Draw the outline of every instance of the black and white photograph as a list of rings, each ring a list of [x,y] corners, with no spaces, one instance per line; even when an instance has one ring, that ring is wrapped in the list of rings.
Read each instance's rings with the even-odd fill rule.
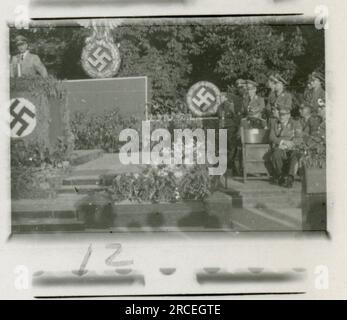
[[[329,29],[327,19],[329,5],[315,4],[309,14],[303,14],[299,7],[293,11],[274,13],[281,4],[274,0],[270,14],[245,11],[242,15],[229,10],[175,14],[161,14],[65,16],[50,14],[23,20],[15,18],[2,20],[7,52],[1,66],[8,83],[0,89],[6,98],[2,134],[7,146],[7,172],[9,209],[6,227],[5,253],[22,252],[26,258],[13,266],[12,277],[27,271],[29,287],[52,291],[53,296],[68,296],[92,294],[95,285],[98,291],[122,281],[131,283],[116,294],[149,294],[148,289],[154,293],[189,293],[299,292],[304,295],[311,287],[323,289],[327,286],[328,261],[320,260],[319,246],[323,253],[338,234],[333,232],[344,209],[337,209],[337,191],[328,169],[344,151],[336,148],[336,142],[345,136],[337,136],[335,122],[328,120],[337,108],[331,64],[340,66],[333,58],[331,31],[335,19],[329,15]],[[150,261],[163,274],[170,275],[176,272],[175,260],[182,265],[188,256],[197,263],[194,279],[198,286],[178,292],[178,283],[185,283],[187,275],[178,277],[172,292],[169,286],[149,285],[152,271]],[[25,259],[35,259],[34,265],[26,265]],[[233,257],[232,270],[228,266],[228,256]],[[92,263],[97,250],[102,258]],[[132,290],[134,284],[142,288]]]
[[[317,31],[313,21],[292,22],[288,19],[252,19],[232,18],[115,19],[72,21],[68,26],[42,21],[26,30],[10,28],[11,170],[12,232],[82,232],[223,230],[234,231],[326,231],[326,140],[325,53],[324,30]]]

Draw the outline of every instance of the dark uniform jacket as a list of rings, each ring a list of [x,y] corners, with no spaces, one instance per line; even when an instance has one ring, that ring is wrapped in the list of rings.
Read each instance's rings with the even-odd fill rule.
[[[292,109],[292,96],[289,92],[285,91],[284,91],[278,96],[277,97],[275,103],[275,108],[279,109],[277,110],[284,109]]]
[[[277,99],[275,91],[270,91],[269,95],[267,99],[266,109],[269,111],[271,111],[274,107],[275,109],[275,104]]]
[[[249,101],[247,109],[248,113],[260,113],[264,110],[265,106],[264,100],[263,98],[258,96],[259,95],[256,95]]]
[[[305,137],[305,139],[304,140],[307,145],[313,145],[322,141],[326,142],[326,125],[325,120],[324,120],[319,117],[316,118],[319,119],[319,124],[315,131],[310,135]]]
[[[302,126],[302,130],[304,135],[310,135],[314,134],[317,130],[319,126],[321,121],[320,121],[319,117],[312,115],[306,120],[302,118],[300,121]]]
[[[325,101],[325,92],[323,88],[320,87],[316,90],[311,90],[311,94],[308,96],[306,101],[307,101],[309,105],[313,108],[314,111],[317,111],[319,105],[318,101],[320,100]]]
[[[294,120],[291,117],[285,126],[278,120],[273,122],[270,131],[270,139],[271,143],[275,146],[278,146],[282,140],[286,140],[293,141],[295,145],[299,145],[303,140],[303,134],[302,127],[299,121]]]
[[[45,67],[38,56],[27,51],[24,55],[23,60],[20,54],[17,55],[12,57],[11,64],[11,77],[16,77],[18,76],[17,69],[17,65],[20,64],[21,68],[21,76],[31,76],[40,75],[43,77],[47,77],[47,71]]]

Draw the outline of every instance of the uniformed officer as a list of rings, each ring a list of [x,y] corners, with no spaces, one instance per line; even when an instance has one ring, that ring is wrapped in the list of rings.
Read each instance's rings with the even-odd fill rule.
[[[219,123],[219,127],[222,128],[227,129],[227,161],[228,169],[232,169],[232,174],[234,175],[238,174],[240,170],[240,166],[237,159],[238,149],[238,144],[237,140],[238,136],[238,129],[240,124],[240,120],[242,112],[242,97],[236,94],[228,93],[229,94],[223,93],[221,98],[222,103],[218,110]]]
[[[271,158],[272,165],[274,172],[273,183],[281,185],[290,188],[293,186],[294,178],[300,156],[299,152],[295,150],[295,147],[301,143],[303,138],[302,126],[299,121],[292,119],[290,114],[291,110],[290,108],[281,108],[279,111],[279,119],[273,122],[270,131],[270,141],[272,145]]]
[[[26,37],[20,35],[15,38],[15,42],[19,53],[11,58],[11,77],[16,77],[29,76],[29,77],[38,75],[43,77],[47,77],[47,71],[45,67],[38,56],[29,52],[28,47],[28,41]]]
[[[312,97],[312,78],[310,74],[307,81],[306,87],[304,91],[304,100],[306,101],[310,101]]]
[[[285,90],[285,86],[288,84],[286,80],[279,74],[277,74],[273,76],[275,83],[276,99],[274,104],[274,108],[275,108],[277,114],[282,109],[287,109],[292,110],[292,96],[289,92]]]
[[[311,95],[308,97],[307,101],[312,107],[314,112],[318,112],[319,105],[324,101],[325,101],[325,92],[323,88],[324,83],[325,79],[323,74],[319,72],[313,72],[311,75],[311,86],[312,90],[311,91]]]
[[[318,113],[317,118],[319,122],[319,123],[315,131],[309,136],[305,137],[305,144],[310,145],[321,142],[322,140],[325,141],[326,137],[326,122],[325,115],[326,117],[325,108],[325,101],[322,101],[324,102],[320,104],[318,108]]]
[[[312,135],[316,132],[321,121],[317,115],[312,113],[312,109],[310,105],[305,102],[303,102],[300,106],[300,113],[301,117],[300,120],[302,127],[303,134],[307,137]]]
[[[267,99],[266,108],[270,113],[275,106],[276,98],[276,80],[273,74],[271,74],[268,79],[267,85],[270,90]]]
[[[258,83],[254,81],[250,80],[247,80],[246,82],[249,99],[249,101],[247,107],[247,115],[252,114],[256,114],[260,113],[260,115],[261,115],[265,108],[265,103],[263,98],[257,95],[257,89]]]
[[[239,110],[237,110],[235,109],[236,114],[238,115],[240,119],[247,114],[247,107],[249,103],[249,96],[247,88],[247,80],[242,79],[238,79],[236,82],[236,87],[242,100],[241,99],[241,104]]]

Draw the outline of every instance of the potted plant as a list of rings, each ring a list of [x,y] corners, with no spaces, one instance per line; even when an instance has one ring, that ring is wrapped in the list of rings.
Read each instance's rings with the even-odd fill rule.
[[[303,170],[302,179],[302,201],[303,223],[303,229],[311,231],[325,231],[326,229],[327,216],[326,209],[326,149],[325,126],[323,122],[315,134],[304,138],[304,141],[300,148],[302,156],[301,161],[301,166]]]

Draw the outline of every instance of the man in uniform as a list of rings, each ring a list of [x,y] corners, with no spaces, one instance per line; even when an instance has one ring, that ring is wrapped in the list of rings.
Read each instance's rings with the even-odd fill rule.
[[[325,120],[326,114],[325,105],[325,101],[323,101],[323,102],[318,108],[318,113],[317,117],[318,121],[318,125],[316,129],[311,135],[307,136],[304,137],[304,140],[307,145],[310,145],[321,142],[322,140],[325,141],[326,139],[326,118]]]
[[[310,101],[312,96],[312,80],[311,75],[309,75],[306,86],[304,92],[304,100],[306,101]]]
[[[238,79],[236,82],[236,86],[238,93],[238,94],[241,98],[240,104],[239,102],[237,106],[235,103],[235,113],[239,118],[240,119],[246,115],[247,113],[247,108],[249,101],[249,96],[247,86],[247,80],[242,79]]]
[[[290,114],[291,110],[290,108],[281,108],[279,111],[279,119],[273,122],[270,132],[270,141],[272,145],[271,161],[274,172],[273,183],[290,188],[293,186],[294,178],[297,168],[297,166],[300,155],[294,148],[301,143],[303,135],[302,131],[302,127],[300,123],[291,118]]]
[[[266,121],[262,118],[262,114],[265,108],[265,104],[263,98],[257,95],[257,88],[258,84],[254,81],[248,79],[246,83],[249,97],[249,103],[247,107],[247,117],[241,120],[241,126],[244,128],[258,128],[258,129],[266,127]]]
[[[287,109],[292,110],[292,95],[288,92],[285,90],[285,86],[288,84],[286,80],[279,74],[277,74],[273,76],[273,78],[275,82],[276,100],[275,101],[274,106],[277,112],[278,112],[282,109]]]
[[[247,115],[250,112],[254,113],[259,111],[261,115],[265,108],[265,103],[263,98],[257,95],[257,89],[258,83],[254,81],[250,80],[246,80],[246,86],[249,98],[247,108]]]
[[[325,81],[325,79],[322,73],[318,72],[313,72],[311,75],[311,85],[312,91],[311,89],[311,94],[308,98],[307,102],[312,106],[313,110],[313,112],[317,113],[319,107],[323,100],[324,102],[325,100],[325,92],[323,88],[323,85]]]
[[[275,80],[274,75],[271,74],[269,77],[267,84],[267,85],[270,90],[269,94],[267,98],[266,109],[269,116],[271,116],[272,110],[275,106],[276,98],[277,100],[276,92],[275,87],[276,89],[276,78]]]
[[[231,169],[233,175],[239,175],[241,172],[241,161],[240,156],[241,152],[238,140],[239,136],[238,134],[241,120],[245,115],[247,110],[247,106],[249,99],[246,80],[238,79],[235,84],[235,93],[228,95],[221,107],[219,113],[219,118],[222,118],[222,127],[228,129],[228,169]]]
[[[38,75],[42,77],[47,77],[47,71],[45,67],[38,56],[29,52],[28,47],[28,40],[24,36],[20,35],[15,38],[15,42],[19,53],[15,56],[12,57],[11,64],[11,77],[18,77],[27,76],[32,77]]]
[[[301,119],[300,119],[304,136],[310,136],[314,134],[317,130],[320,123],[320,121],[317,115],[313,114],[312,113],[312,109],[310,105],[305,102],[303,102],[300,106],[300,111]]]

